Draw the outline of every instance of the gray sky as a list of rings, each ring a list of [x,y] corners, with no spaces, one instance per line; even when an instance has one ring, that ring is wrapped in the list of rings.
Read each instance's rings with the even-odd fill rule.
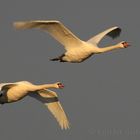
[[[93,139],[100,140],[108,139],[106,140],[139,140],[140,136],[140,101],[139,88],[140,78],[139,73],[140,69],[139,62],[140,58],[139,33],[139,24],[140,26],[139,13],[140,13],[138,0],[134,1],[119,0],[115,1],[110,0],[106,1],[94,0],[72,0],[68,1],[64,0],[36,0],[36,2],[33,0],[1,0],[0,5],[0,61],[1,65],[0,69],[1,73],[0,78],[0,82],[11,82],[23,80],[27,80],[37,84],[46,83],[52,83],[58,81],[62,81],[65,85],[65,89],[61,90],[57,90],[60,100],[69,118],[71,125],[71,129],[67,131],[62,131],[51,114],[42,104],[31,98],[27,97],[23,100],[19,102],[11,104],[6,104],[0,108],[0,138],[3,140],[40,140],[60,140],[70,140],[72,139],[89,140]],[[131,42],[132,47],[94,56],[80,64],[76,64],[53,62],[48,60],[57,56],[64,52],[63,47],[48,34],[39,30],[29,30],[21,31],[15,30],[12,26],[13,21],[26,20],[34,20],[32,19],[52,20],[50,19],[59,20],[62,22],[81,39],[86,40],[105,29],[116,25],[122,28],[122,34],[118,39],[112,40],[109,38],[105,38],[100,45],[103,46],[114,44],[123,40]]]

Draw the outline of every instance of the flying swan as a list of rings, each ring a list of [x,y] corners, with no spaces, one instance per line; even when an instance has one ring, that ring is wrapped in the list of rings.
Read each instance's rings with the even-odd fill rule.
[[[23,29],[38,28],[48,32],[59,42],[63,45],[66,51],[65,53],[58,57],[50,60],[54,61],[67,62],[79,63],[85,60],[94,54],[97,54],[106,52],[111,51],[117,49],[123,48],[127,48],[129,45],[127,42],[123,41],[119,43],[114,45],[101,48],[98,47],[98,43],[102,40],[103,37],[108,36],[109,36],[114,39],[115,38],[119,36],[121,32],[121,29],[118,27],[113,27],[106,30],[94,36],[90,39],[87,41],[83,41],[81,40],[77,37],[68,29],[59,21],[51,20],[46,21],[40,20],[37,20],[33,21],[23,21],[15,22],[14,24],[15,28],[19,29]]]
[[[41,102],[48,107],[49,111],[53,114],[62,129],[66,129],[69,128],[69,122],[65,113],[58,99],[57,94],[53,91],[47,89],[50,88],[61,88],[65,87],[59,82],[53,84],[35,85],[27,81],[19,81],[21,82],[7,83],[1,83],[0,86],[0,104],[16,102],[20,100],[26,96],[28,95],[36,99]]]

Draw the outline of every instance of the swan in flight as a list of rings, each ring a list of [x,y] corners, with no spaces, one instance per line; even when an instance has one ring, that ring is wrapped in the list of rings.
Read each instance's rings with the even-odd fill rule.
[[[53,84],[35,85],[27,81],[19,81],[21,82],[7,83],[1,83],[0,86],[0,104],[9,103],[15,102],[20,100],[26,96],[28,95],[36,99],[41,102],[45,105],[47,106],[50,111],[54,116],[58,122],[60,126],[62,129],[66,129],[69,128],[69,122],[65,113],[58,99],[57,94],[53,91],[47,89],[50,88],[60,88],[60,89],[64,87],[63,84],[62,84],[59,82]]]
[[[110,46],[109,46],[102,48],[98,47],[98,43],[102,40],[103,37],[108,36],[109,36],[114,39],[115,38],[119,36],[121,32],[121,29],[118,27],[113,27],[106,30],[94,36],[90,39],[86,41],[83,41],[81,40],[77,37],[67,28],[60,22],[59,21],[51,20],[46,21],[40,20],[37,20],[33,21],[23,21],[15,22],[14,24],[15,28],[19,29],[23,29],[38,28],[48,32],[59,42],[63,45],[66,51],[65,53],[58,57],[50,60],[54,61],[67,62],[79,63],[85,60],[94,54],[97,54],[106,52],[117,49],[123,48],[127,48],[129,45],[127,42],[123,41],[117,44]]]

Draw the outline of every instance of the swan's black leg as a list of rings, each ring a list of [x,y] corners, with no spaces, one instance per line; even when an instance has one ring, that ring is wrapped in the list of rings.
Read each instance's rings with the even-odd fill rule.
[[[57,61],[64,62],[68,62],[64,60],[63,61],[63,57],[66,55],[64,54],[62,54],[62,55],[56,58],[50,59],[52,61]]]
[[[59,61],[61,59],[57,58],[54,58],[49,60],[53,61]]]

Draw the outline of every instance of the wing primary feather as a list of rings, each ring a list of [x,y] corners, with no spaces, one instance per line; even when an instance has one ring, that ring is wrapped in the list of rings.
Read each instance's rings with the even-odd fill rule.
[[[41,29],[45,31],[46,31],[59,42],[63,45],[66,50],[71,49],[73,46],[74,48],[82,45],[82,41],[75,35],[65,26],[60,22],[58,21],[52,20],[44,21],[38,20],[34,20],[36,21],[25,21],[21,22],[23,21],[16,22],[14,23],[14,27],[18,29],[25,29],[36,28]]]
[[[120,36],[121,30],[122,29],[116,26],[111,28],[110,28],[94,36],[87,41],[88,42],[93,44],[97,44],[106,36],[108,36],[112,38],[113,39],[114,39]]]
[[[30,96],[35,98],[36,99],[41,102],[48,107],[49,110],[53,115],[55,117],[61,128],[62,129],[68,129],[69,127],[69,122],[67,117],[60,103],[56,93],[50,90],[41,90],[36,93],[31,93]]]
[[[62,130],[63,129],[68,129],[69,127],[69,122],[65,113],[60,103],[61,102],[55,102],[47,104],[48,108],[50,111],[54,116],[58,122]]]
[[[120,28],[117,28],[113,30],[106,35],[110,37],[113,39],[114,39],[120,36],[121,30]]]

